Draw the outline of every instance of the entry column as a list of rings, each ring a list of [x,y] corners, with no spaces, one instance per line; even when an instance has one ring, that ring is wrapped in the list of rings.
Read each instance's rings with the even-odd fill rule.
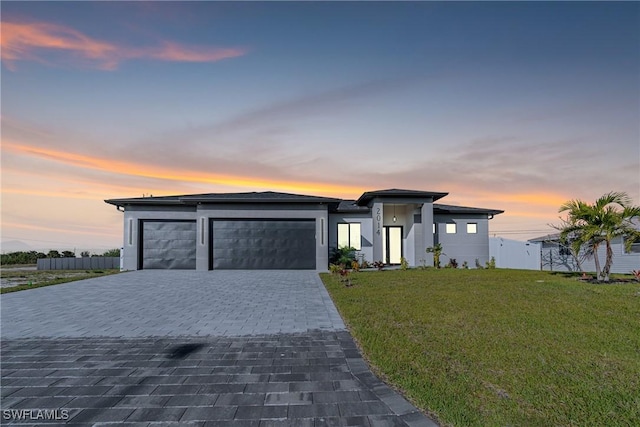
[[[383,258],[383,226],[384,210],[383,203],[377,202],[373,204],[372,208],[373,238],[373,262],[379,261],[386,262]]]
[[[423,247],[419,249],[425,257],[426,265],[433,265],[433,253],[426,253],[426,248],[433,247],[434,243],[433,225],[434,221],[433,212],[433,202],[426,202],[422,205],[421,212],[422,221],[423,241]]]

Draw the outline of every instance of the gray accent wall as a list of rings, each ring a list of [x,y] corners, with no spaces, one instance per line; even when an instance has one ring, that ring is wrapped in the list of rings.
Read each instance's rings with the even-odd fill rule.
[[[306,219],[313,220],[315,225],[315,268],[319,271],[327,271],[328,261],[328,211],[326,205],[312,205],[281,204],[263,209],[263,206],[254,204],[250,205],[237,205],[203,204],[199,206],[196,214],[198,221],[198,239],[196,247],[197,255],[197,270],[209,270],[210,220],[223,219],[276,219],[280,220],[293,219]]]
[[[139,228],[141,220],[195,220],[196,216],[195,207],[174,206],[170,207],[158,206],[128,206],[124,213],[124,231],[122,251],[122,266],[123,270],[137,270],[139,267],[138,260],[139,254],[140,232]]]

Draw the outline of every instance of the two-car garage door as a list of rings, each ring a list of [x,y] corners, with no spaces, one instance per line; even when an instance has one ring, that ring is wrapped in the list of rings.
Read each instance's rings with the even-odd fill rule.
[[[316,269],[315,219],[298,220],[286,219],[213,219],[210,225],[210,234],[209,267],[215,269]],[[139,268],[148,269],[196,269],[197,226],[195,221],[165,221],[147,220],[141,222],[141,243]]]
[[[214,219],[211,226],[212,234],[212,248],[211,253],[213,269],[316,269],[316,259],[315,220],[267,219],[262,220]]]

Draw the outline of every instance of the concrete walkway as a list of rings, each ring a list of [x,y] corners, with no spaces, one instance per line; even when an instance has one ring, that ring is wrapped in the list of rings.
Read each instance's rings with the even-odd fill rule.
[[[37,425],[55,424],[156,426],[163,425],[232,426],[437,426],[370,372],[318,277],[314,272],[176,272],[141,271],[2,295],[1,402],[3,424]]]

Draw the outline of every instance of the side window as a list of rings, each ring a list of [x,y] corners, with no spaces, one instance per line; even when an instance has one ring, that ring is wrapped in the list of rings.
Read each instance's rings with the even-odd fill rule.
[[[467,233],[470,234],[477,234],[477,223],[467,223]]]
[[[447,234],[456,234],[457,230],[456,223],[447,223],[446,226],[445,230]]]
[[[357,250],[361,249],[361,223],[338,223],[338,247],[345,247],[349,246],[354,248]]]

